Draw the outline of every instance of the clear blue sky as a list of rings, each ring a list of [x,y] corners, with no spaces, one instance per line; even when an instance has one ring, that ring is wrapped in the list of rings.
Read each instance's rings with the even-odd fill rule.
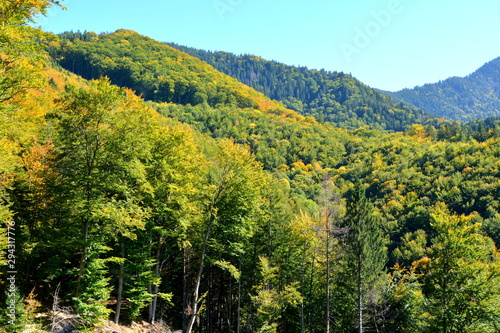
[[[464,76],[472,72],[488,61],[500,56],[500,0],[478,0],[472,1],[452,0],[242,0],[63,0],[68,10],[50,9],[48,17],[41,17],[38,22],[45,30],[57,33],[69,30],[111,32],[121,28],[130,29],[158,40],[209,50],[221,50],[239,54],[248,53],[289,64],[350,73],[365,83],[380,89],[395,90],[438,81],[453,76]]]

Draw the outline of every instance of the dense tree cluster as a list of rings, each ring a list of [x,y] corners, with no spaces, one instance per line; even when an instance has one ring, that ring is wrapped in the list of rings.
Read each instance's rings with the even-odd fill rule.
[[[400,91],[387,94],[404,102],[417,107],[435,116],[454,120],[467,121],[479,118],[496,117],[500,117],[500,58],[496,58],[483,66],[473,73],[465,77],[454,77],[432,84],[428,84],[410,89],[404,89]]]
[[[464,123],[456,121],[452,121],[441,119],[432,119],[427,121],[423,124],[414,124],[407,127],[406,132],[407,134],[430,138],[435,140],[456,142],[460,141],[465,142],[470,141],[472,138],[478,142],[484,142],[491,138],[500,138],[500,118],[488,117],[489,118],[475,120]]]
[[[109,320],[124,324],[140,320],[169,325],[184,332],[498,332],[500,325],[500,259],[497,247],[500,243],[500,141],[496,119],[464,124],[437,121],[409,126],[405,133],[390,133],[364,127],[351,131],[295,113],[188,56],[129,31],[99,36],[92,33],[68,34],[63,42],[44,42],[54,54],[74,55],[74,72],[91,77],[110,74],[108,78],[87,81],[70,74],[39,55],[42,33],[23,24],[35,13],[42,11],[54,1],[23,0],[4,4],[14,15],[0,27],[0,38],[6,41],[0,74],[0,153],[1,289],[0,332],[30,332],[50,327],[46,318],[57,318],[63,308],[82,332],[95,332]],[[199,104],[174,89],[173,99],[146,102],[132,91],[111,83],[132,78],[117,69],[148,67],[135,56],[152,45],[158,48],[158,59],[168,52],[169,71],[157,64],[156,73],[147,82],[183,80],[200,92],[215,84],[224,102],[212,102],[209,96]],[[18,273],[13,285],[8,279],[12,264]],[[116,56],[131,49],[134,57]],[[15,248],[6,243],[12,240],[15,233]],[[99,66],[108,63],[110,72]]]

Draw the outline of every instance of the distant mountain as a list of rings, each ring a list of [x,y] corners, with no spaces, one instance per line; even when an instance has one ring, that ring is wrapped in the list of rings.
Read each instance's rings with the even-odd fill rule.
[[[410,89],[405,89],[394,93],[390,93],[393,97],[410,104],[438,117],[447,118],[455,120],[464,121],[500,116],[500,57],[487,63],[473,73],[465,77],[454,77],[432,84],[428,84]]]
[[[323,70],[310,70],[305,67],[296,67],[287,65],[274,61],[268,61],[256,56],[250,55],[238,56],[234,54],[225,52],[211,52],[183,46],[172,43],[167,44],[171,46],[207,62],[218,70],[237,79],[241,82],[267,95],[272,99],[280,101],[287,107],[307,116],[313,116],[320,121],[325,121],[333,123],[337,126],[351,129],[366,126],[373,128],[401,131],[408,125],[421,122],[431,117],[422,111],[399,102],[365,85],[350,75],[339,72],[331,72]]]

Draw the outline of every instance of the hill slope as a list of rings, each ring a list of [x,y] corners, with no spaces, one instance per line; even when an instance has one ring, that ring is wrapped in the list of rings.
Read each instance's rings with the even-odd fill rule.
[[[231,76],[274,99],[282,102],[288,107],[304,115],[310,115],[321,121],[331,122],[340,127],[353,129],[361,126],[398,131],[411,124],[418,123],[430,117],[422,111],[395,101],[391,98],[365,85],[350,75],[339,72],[330,72],[323,70],[310,70],[305,67],[295,67],[272,61],[268,61],[252,55],[237,56],[226,52],[211,52],[170,43],[169,45],[203,60],[218,70]]]
[[[436,116],[463,121],[486,118],[492,116],[496,117],[500,116],[500,57],[487,63],[483,66],[473,73],[465,77],[454,77],[433,84],[429,84],[411,89],[405,89],[391,94],[395,97],[403,101],[419,108]]]
[[[282,105],[272,101],[264,95],[217,71],[202,61],[154,40],[129,30],[119,30],[113,33],[97,35],[93,33],[68,33],[62,34],[60,43],[53,42],[48,46],[49,54],[63,67],[87,79],[94,79],[104,76],[109,77],[112,83],[124,87],[131,88],[146,99],[161,102],[170,102],[195,105],[206,103],[213,107],[225,105],[237,106],[242,108],[249,107],[265,110],[270,109],[285,109]]]

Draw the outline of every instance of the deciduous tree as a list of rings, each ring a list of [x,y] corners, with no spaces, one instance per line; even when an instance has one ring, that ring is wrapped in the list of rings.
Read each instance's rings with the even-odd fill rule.
[[[481,224],[474,219],[478,217],[473,215],[465,216],[451,215],[444,204],[440,203],[435,206],[431,215],[431,225],[436,232],[427,256],[415,263],[422,272],[423,290],[428,303],[427,307],[430,317],[427,323],[427,331],[448,333],[455,332],[494,332],[498,331],[500,316],[499,306],[500,298],[499,280],[500,276],[499,258],[497,250],[492,240],[480,233]]]

